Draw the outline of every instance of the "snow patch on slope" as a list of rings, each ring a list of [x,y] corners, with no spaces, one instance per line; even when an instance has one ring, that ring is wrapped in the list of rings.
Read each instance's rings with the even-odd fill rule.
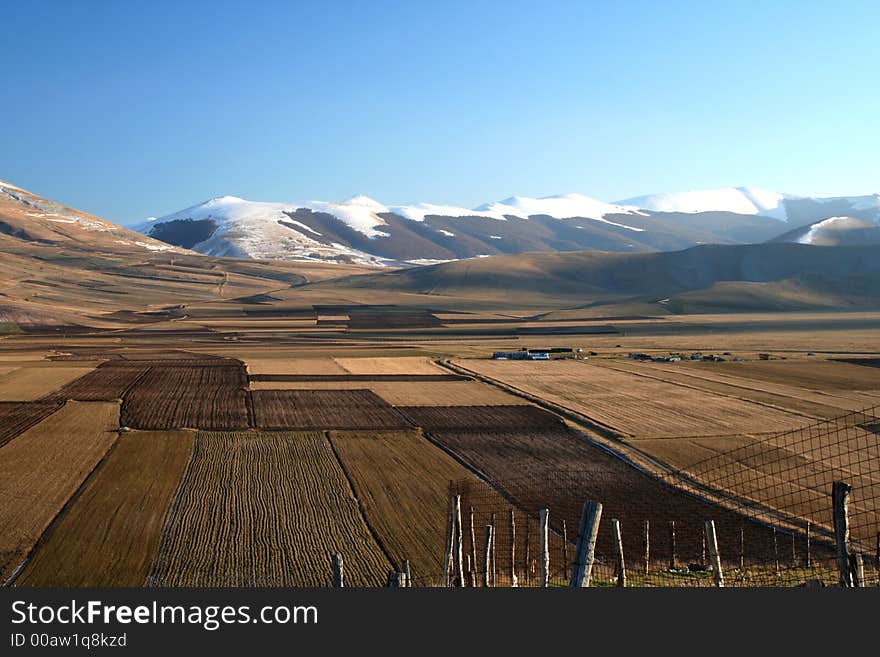
[[[795,197],[776,192],[750,187],[729,188],[655,194],[631,198],[618,202],[657,212],[670,212],[693,213],[716,211],[723,211],[741,214],[765,216],[787,222],[787,215],[784,204],[785,199]]]

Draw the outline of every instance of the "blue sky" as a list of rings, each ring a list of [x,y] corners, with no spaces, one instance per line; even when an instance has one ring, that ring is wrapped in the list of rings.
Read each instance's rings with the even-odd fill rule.
[[[116,221],[128,223],[174,211],[218,195],[230,194],[259,200],[340,199],[362,192],[389,204],[425,201],[470,206],[516,194],[539,196],[576,191],[610,201],[645,193],[747,184],[803,194],[880,193],[880,85],[876,82],[880,63],[880,3],[791,1],[467,2],[169,2],[0,0],[4,26],[0,49],[0,178]]]

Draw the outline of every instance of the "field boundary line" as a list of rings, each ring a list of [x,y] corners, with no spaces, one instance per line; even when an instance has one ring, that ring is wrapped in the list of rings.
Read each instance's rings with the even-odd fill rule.
[[[115,450],[121,436],[122,432],[119,428],[115,431],[116,437],[108,449],[82,481],[79,487],[74,491],[47,525],[37,540],[10,576],[4,581],[0,587],[5,588],[10,586],[21,572],[25,568],[36,552],[45,542],[54,530],[62,517],[81,496],[87,485],[93,478],[99,469]],[[121,414],[121,403],[118,410]]]
[[[395,563],[393,558],[387,547],[376,530],[369,521],[354,482],[337,449],[333,441],[329,430],[325,430],[321,432],[337,462],[344,477],[348,483],[349,489],[357,505],[359,514],[362,521],[379,548],[387,560],[392,569],[396,570],[401,566]],[[341,553],[341,545],[339,550]]]
[[[189,476],[196,460],[199,443],[198,437],[201,431],[193,431],[192,445],[188,462],[180,477],[174,495],[166,511],[162,521],[162,526],[156,552],[150,567],[144,587],[153,588],[157,586],[156,579],[163,549],[166,545],[170,535],[170,526],[172,518],[179,508],[183,485]]]
[[[0,443],[0,449],[10,444],[29,429],[52,416],[65,406],[66,401],[61,401],[57,398],[53,398],[50,400],[39,400],[39,402],[11,402],[14,403],[21,403],[25,404],[34,403],[54,403],[56,407],[44,416],[38,417],[29,423],[14,435],[4,442]]]

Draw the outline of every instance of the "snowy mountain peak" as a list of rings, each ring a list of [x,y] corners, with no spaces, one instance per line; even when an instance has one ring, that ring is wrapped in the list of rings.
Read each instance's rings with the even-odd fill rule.
[[[370,208],[377,212],[387,212],[387,208],[380,202],[368,196],[361,194],[353,196],[343,202],[342,205],[359,206]]]

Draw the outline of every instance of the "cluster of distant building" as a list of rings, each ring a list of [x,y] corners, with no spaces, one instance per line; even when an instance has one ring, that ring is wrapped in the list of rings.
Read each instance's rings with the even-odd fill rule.
[[[525,348],[515,351],[497,351],[493,352],[492,360],[551,360],[551,354],[557,355],[560,354],[572,354],[575,350],[571,348],[558,348],[536,349]]]
[[[683,360],[710,362],[724,362],[728,360],[742,360],[738,358],[732,358],[730,353],[726,352],[722,355],[713,354],[705,355],[699,352],[688,354],[672,354],[665,356],[653,356],[649,354],[638,352],[629,352],[629,358],[637,361],[660,362],[679,362]]]

